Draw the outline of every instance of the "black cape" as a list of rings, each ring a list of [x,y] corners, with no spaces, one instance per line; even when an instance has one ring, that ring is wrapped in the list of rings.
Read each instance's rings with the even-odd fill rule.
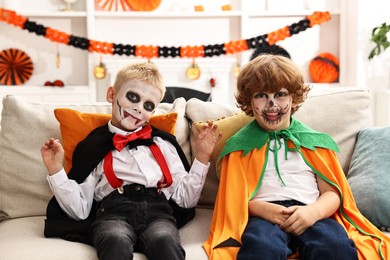
[[[82,183],[89,175],[97,165],[101,162],[108,152],[115,149],[112,141],[114,134],[108,130],[107,124],[93,130],[85,139],[78,144],[74,151],[72,161],[72,167],[68,174],[68,178],[74,180],[78,183]],[[49,202],[47,207],[45,224],[44,229],[44,233],[45,237],[59,237],[66,240],[84,243],[91,244],[90,238],[88,232],[90,224],[94,221],[97,207],[96,201],[94,201],[89,217],[87,219],[78,221],[69,218],[59,205],[54,195]],[[175,217],[177,227],[180,228],[195,217],[195,208],[183,208],[179,206],[171,200],[169,202],[173,210],[173,216]],[[152,126],[152,136],[158,136],[171,143],[175,146],[186,170],[189,171],[190,166],[183,151],[174,136]],[[149,145],[153,143],[152,139],[147,140],[136,140],[128,144],[133,147],[140,145]]]

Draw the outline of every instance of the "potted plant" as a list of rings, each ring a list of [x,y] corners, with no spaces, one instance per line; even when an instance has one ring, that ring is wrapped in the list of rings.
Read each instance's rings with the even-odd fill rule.
[[[390,30],[390,23],[388,26],[385,22],[383,24],[374,28],[373,28],[371,36],[370,41],[375,43],[376,45],[372,50],[369,55],[368,58],[370,60],[375,56],[379,55],[384,51],[390,46],[390,34],[388,38],[388,34]]]

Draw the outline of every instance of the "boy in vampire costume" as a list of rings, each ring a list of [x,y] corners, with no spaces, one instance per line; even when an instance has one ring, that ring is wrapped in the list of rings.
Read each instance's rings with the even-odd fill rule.
[[[329,135],[315,131],[292,117],[305,100],[310,88],[305,84],[301,72],[291,60],[283,56],[263,54],[249,62],[242,70],[237,80],[237,90],[236,99],[239,106],[247,115],[254,116],[253,120],[228,139],[219,157],[221,165],[220,182],[208,238],[203,247],[211,260],[254,259],[285,259],[295,257],[302,259],[344,260],[349,259],[390,259],[390,238],[385,235],[360,213],[356,206],[353,196],[344,173],[337,159],[338,146]]]
[[[221,133],[216,133],[216,126],[211,121],[203,128],[196,142],[195,159],[191,168],[174,136],[150,126],[148,122],[165,93],[165,89],[161,74],[153,63],[146,62],[126,66],[118,72],[114,85],[107,89],[107,101],[112,104],[112,118],[107,124],[92,131],[76,148],[73,155],[72,167],[67,176],[62,165],[64,153],[63,148],[59,141],[51,138],[45,142],[41,149],[42,158],[48,171],[48,181],[54,195],[47,208],[47,218],[45,224],[45,237],[61,237],[69,240],[90,243],[96,248],[99,259],[132,259],[134,250],[146,255],[148,259],[185,259],[185,252],[181,245],[178,228],[194,217],[194,209],[199,199],[209,167],[209,159],[216,143],[221,137]]]

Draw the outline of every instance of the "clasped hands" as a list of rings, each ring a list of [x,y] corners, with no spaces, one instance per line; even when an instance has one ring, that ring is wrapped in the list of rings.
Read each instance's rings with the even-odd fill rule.
[[[253,200],[249,202],[249,214],[252,216],[257,216],[262,218],[272,223],[279,225],[280,229],[295,236],[299,236],[308,228],[315,224],[320,218],[317,210],[314,205],[298,206],[293,206],[287,207],[280,205],[268,202],[257,200]]]

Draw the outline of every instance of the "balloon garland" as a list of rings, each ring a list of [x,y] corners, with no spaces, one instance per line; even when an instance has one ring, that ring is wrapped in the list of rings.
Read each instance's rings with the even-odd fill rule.
[[[92,52],[114,55],[123,55],[141,57],[149,59],[153,58],[170,57],[190,58],[207,57],[234,54],[251,49],[255,49],[275,44],[277,42],[285,39],[314,26],[331,20],[330,12],[316,12],[297,22],[285,27],[269,33],[255,37],[211,45],[185,46],[169,46],[134,45],[118,43],[104,42],[76,36],[39,24],[24,17],[11,10],[0,8],[0,20],[7,23],[36,34],[36,35],[45,37],[54,42],[64,44]]]

